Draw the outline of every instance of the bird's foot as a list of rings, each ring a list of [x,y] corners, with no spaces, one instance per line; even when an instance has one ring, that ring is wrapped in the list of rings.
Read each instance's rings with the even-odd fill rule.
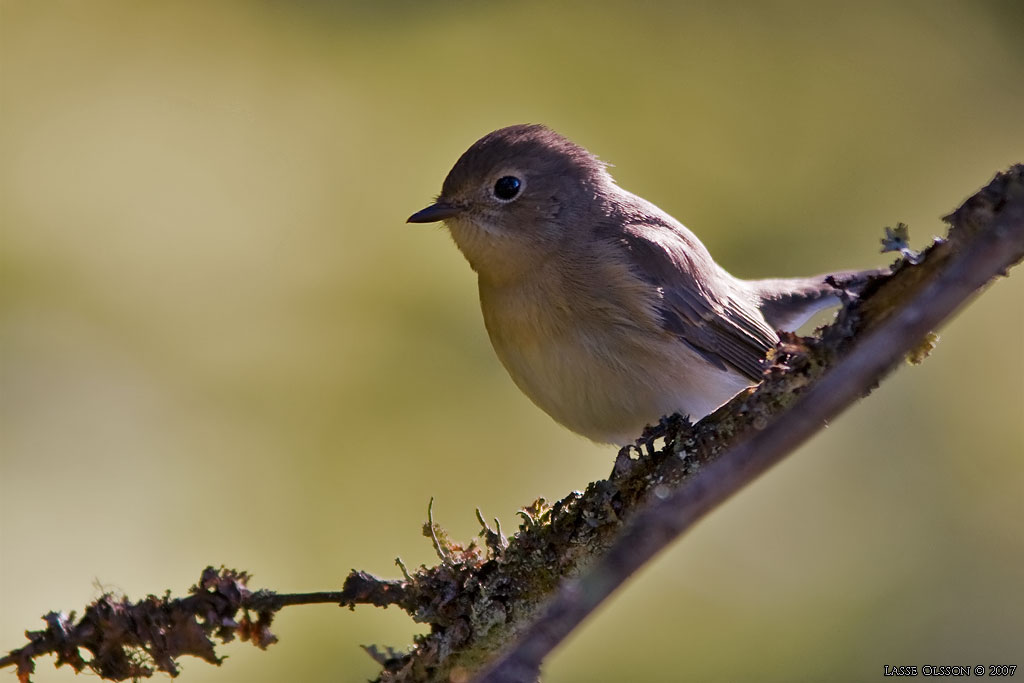
[[[646,456],[653,457],[658,451],[655,445],[660,438],[665,440],[664,446],[669,446],[668,442],[683,427],[691,424],[688,416],[674,414],[669,416],[662,417],[656,425],[647,425],[641,435],[634,444],[623,446],[618,452],[610,478],[615,479],[627,474],[640,459]]]

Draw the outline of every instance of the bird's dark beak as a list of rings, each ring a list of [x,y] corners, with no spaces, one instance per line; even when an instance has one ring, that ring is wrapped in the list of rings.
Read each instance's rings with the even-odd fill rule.
[[[440,221],[454,216],[459,213],[461,209],[443,201],[437,201],[437,202],[413,214],[407,219],[407,223],[428,223]]]

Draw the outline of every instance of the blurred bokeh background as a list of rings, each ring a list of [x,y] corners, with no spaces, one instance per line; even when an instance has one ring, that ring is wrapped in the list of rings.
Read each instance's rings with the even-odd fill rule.
[[[512,122],[546,122],[612,163],[620,184],[654,201],[694,229],[729,270],[751,278],[886,264],[877,246],[884,226],[907,221],[916,247],[943,231],[939,218],[1005,166],[1024,157],[1024,4],[1013,2],[715,3],[221,2],[1,1],[0,220],[0,371],[0,652],[17,647],[48,609],[78,610],[106,588],[132,595],[188,588],[207,563],[252,571],[254,586],[294,591],[334,588],[351,567],[397,576],[395,555],[411,565],[434,562],[420,528],[431,496],[436,517],[458,539],[475,535],[474,507],[514,528],[517,508],[542,495],[552,500],[609,473],[614,453],[563,431],[519,394],[493,356],[478,313],[474,277],[442,229],[403,223],[434,196],[451,164],[479,135]],[[863,680],[881,675],[883,664],[1017,664],[1024,635],[1024,462],[1024,272],[1015,272],[957,316],[924,366],[906,367],[799,452],[713,515],[640,575],[552,657],[545,681]],[[359,681],[378,670],[359,643],[406,645],[419,627],[396,609],[289,608],[274,623],[282,642],[263,652],[235,643],[222,669],[187,659],[181,681]],[[40,661],[38,681],[68,681],[50,660]]]

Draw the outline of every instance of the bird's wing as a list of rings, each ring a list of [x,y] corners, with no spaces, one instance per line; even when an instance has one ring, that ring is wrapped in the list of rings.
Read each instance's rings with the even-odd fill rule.
[[[632,254],[631,263],[636,265],[636,275],[648,282],[656,289],[659,302],[657,306],[664,328],[701,355],[709,363],[725,371],[730,366],[753,381],[760,381],[763,370],[762,362],[766,354],[778,341],[778,335],[766,322],[754,303],[745,301],[740,291],[730,289],[735,281],[717,266],[701,243],[681,226],[647,222],[626,226],[619,240],[621,245]]]

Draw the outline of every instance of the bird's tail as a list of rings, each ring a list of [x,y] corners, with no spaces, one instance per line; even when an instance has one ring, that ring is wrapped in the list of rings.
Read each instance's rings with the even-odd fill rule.
[[[840,293],[844,291],[855,294],[859,293],[872,278],[889,273],[888,269],[873,269],[860,271],[842,271],[801,278],[766,279],[745,281],[760,300],[760,309],[767,322],[777,330],[794,331],[815,313],[839,302]]]

